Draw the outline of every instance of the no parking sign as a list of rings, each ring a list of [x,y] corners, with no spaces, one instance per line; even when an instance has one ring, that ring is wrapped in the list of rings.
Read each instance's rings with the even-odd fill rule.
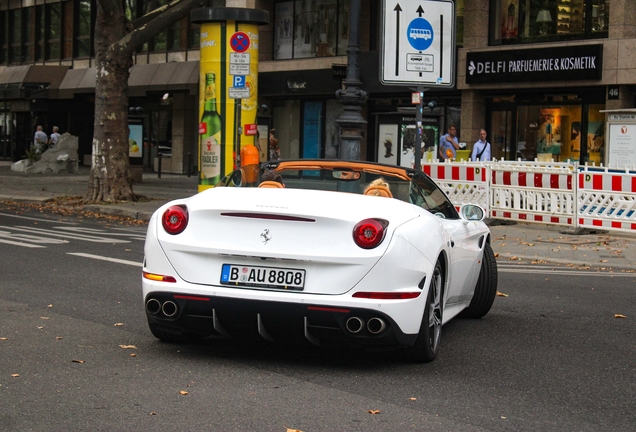
[[[232,49],[236,52],[244,52],[249,49],[250,45],[250,38],[246,33],[242,32],[236,32],[231,36],[230,41],[230,45]]]

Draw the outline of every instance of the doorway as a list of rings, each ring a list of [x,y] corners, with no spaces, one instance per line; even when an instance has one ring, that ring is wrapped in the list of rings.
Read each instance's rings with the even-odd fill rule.
[[[493,160],[516,160],[518,153],[523,149],[518,149],[515,140],[515,130],[514,126],[516,122],[516,110],[512,109],[503,109],[501,110],[493,110],[491,114],[490,131],[491,135],[492,153]],[[520,142],[519,147],[524,146]]]

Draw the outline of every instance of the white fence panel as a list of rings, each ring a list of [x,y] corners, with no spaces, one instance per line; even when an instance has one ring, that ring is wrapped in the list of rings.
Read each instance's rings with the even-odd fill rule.
[[[422,164],[423,171],[433,179],[436,183],[447,195],[453,204],[457,207],[469,203],[481,205],[489,214],[488,163],[476,162],[428,162]]]
[[[575,165],[566,163],[523,162],[503,161],[501,162],[492,162],[490,166],[491,173],[490,184],[490,217],[500,219],[509,219],[540,223],[573,226],[576,222],[576,190]]]
[[[585,167],[581,169],[578,178],[578,227],[597,228],[636,233],[636,172],[627,170],[620,171],[607,168]]]

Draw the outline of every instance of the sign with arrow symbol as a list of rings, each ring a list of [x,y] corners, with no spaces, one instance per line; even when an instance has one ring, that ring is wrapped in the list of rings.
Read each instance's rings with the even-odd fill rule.
[[[383,0],[383,28],[384,40],[382,47],[380,79],[383,84],[396,85],[450,87],[454,87],[455,57],[455,18],[453,1],[435,1]]]

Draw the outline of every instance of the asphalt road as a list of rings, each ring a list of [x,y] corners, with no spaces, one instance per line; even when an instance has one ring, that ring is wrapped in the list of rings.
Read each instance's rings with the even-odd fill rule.
[[[246,345],[230,341],[213,341],[199,345],[171,345],[156,340],[147,329],[142,303],[140,275],[145,227],[122,225],[111,219],[100,220],[0,208],[0,431],[60,431],[197,430],[284,431],[288,428],[306,431],[493,431],[634,430],[636,426],[636,329],[635,274],[583,271],[547,266],[501,263],[499,291],[508,297],[498,296],[490,314],[480,320],[455,320],[444,327],[440,356],[430,364],[410,364],[398,354],[327,350],[287,345]]]

